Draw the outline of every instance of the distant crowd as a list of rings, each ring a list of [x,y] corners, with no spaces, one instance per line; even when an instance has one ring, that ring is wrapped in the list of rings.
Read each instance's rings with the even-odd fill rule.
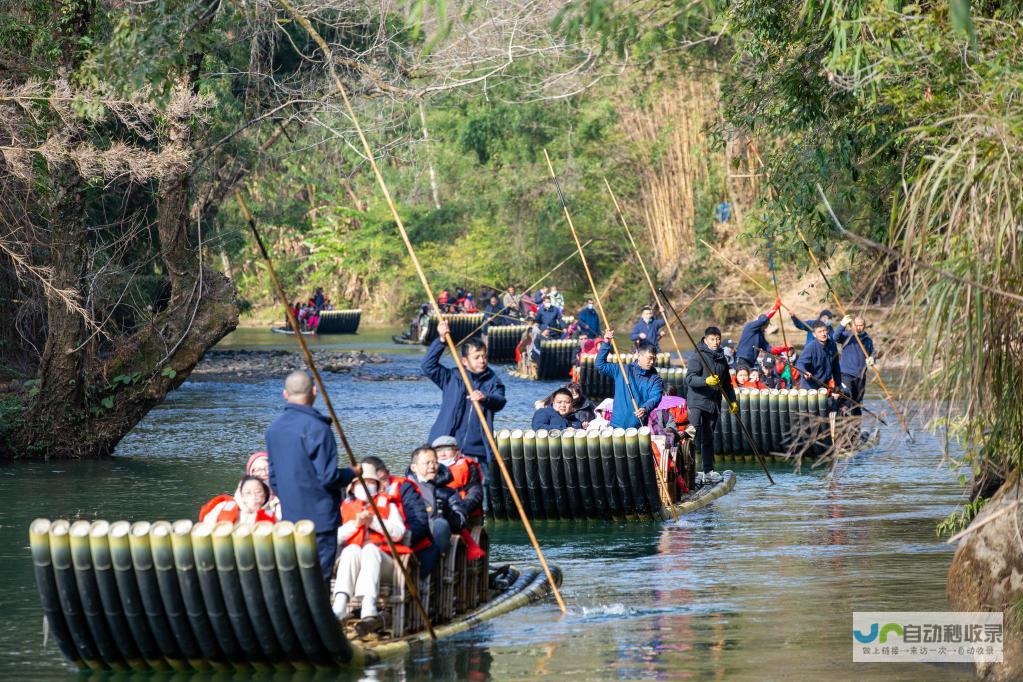
[[[305,302],[295,302],[291,308],[291,312],[299,322],[300,330],[304,332],[316,331],[319,325],[320,313],[324,311],[334,310],[334,306],[325,296],[322,287],[317,287],[311,297]],[[284,328],[290,328],[290,323],[286,316]]]

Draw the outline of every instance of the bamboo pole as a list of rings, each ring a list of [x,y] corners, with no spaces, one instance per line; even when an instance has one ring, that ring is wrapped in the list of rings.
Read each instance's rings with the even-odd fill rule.
[[[665,292],[661,289],[660,294],[671,309],[687,337],[693,345],[702,365],[708,376],[715,374],[711,369],[706,359],[682,320],[680,315],[675,311],[668,298]],[[736,421],[739,425],[747,441],[750,446],[769,481],[773,486],[775,482],[769,471],[756,443],[746,426],[741,419],[741,415],[737,415]],[[722,378],[718,375],[719,385]]]
[[[615,195],[606,177],[603,180],[615,207],[621,223],[638,260],[646,280],[666,326],[679,359],[682,366],[687,366],[673,329],[669,323],[668,317],[646,265]]]
[[[773,250],[770,239],[768,239],[768,246],[769,264],[772,280],[777,301],[781,301],[779,289],[773,257]],[[781,330],[783,343],[787,349],[788,347],[787,337],[786,335],[783,315],[779,315],[779,325]]]
[[[398,229],[407,251],[430,303],[440,319],[441,312],[417,255],[376,161],[375,157],[352,106],[349,96],[333,65],[333,54],[329,46],[319,33],[306,18],[295,10],[288,0],[277,0],[297,23],[301,25],[322,51],[327,62],[329,74],[339,94],[358,136],[368,161]],[[558,588],[557,583],[545,558],[513,485],[513,481],[500,454],[490,426],[478,401],[473,398],[471,401],[493,454],[519,513],[525,529],[534,548],[562,613],[568,612]],[[458,352],[449,332],[444,337],[455,361],[456,366],[468,393],[473,393],[474,389],[463,365],[458,359]]]
[[[261,255],[267,266],[277,296],[281,304],[285,309],[288,321],[294,331],[306,363],[313,377],[318,390],[358,480],[362,486],[370,507],[382,530],[386,527],[377,505],[372,503],[373,497],[361,473],[361,469],[337,416],[328,392],[319,373],[300,329],[299,323],[292,310],[253,217],[248,209],[240,190],[236,190],[236,197],[244,219],[248,223]],[[416,581],[412,579],[405,564],[399,560],[400,556],[393,541],[386,532],[382,532],[394,562],[401,572],[432,639],[437,638],[426,610],[420,598]]]
[[[843,317],[847,316],[848,312],[838,296],[828,277],[823,270],[819,261],[806,240],[798,225],[794,225],[797,234],[827,287],[836,306]],[[901,412],[897,407],[888,388],[875,365],[871,363],[870,366],[891,407],[895,413],[907,437],[912,441],[912,434]],[[850,333],[860,347],[865,359],[870,357],[858,333],[853,328]]]
[[[763,284],[757,280],[751,275],[744,270],[703,239],[699,241],[705,246],[716,256],[723,262],[745,277],[761,290],[767,294],[772,296],[772,292]],[[791,313],[791,309],[784,305],[781,306]]]
[[[610,341],[613,350],[631,402],[635,412],[639,410],[623,360],[613,337],[613,332],[598,292],[584,252],[573,222],[564,196],[547,150],[544,148],[544,155],[559,196],[567,222],[576,245],[600,316],[604,324],[606,330],[612,333]],[[674,520],[678,521],[678,516],[671,499],[663,474],[655,460],[654,467],[661,499],[663,504],[670,510]]]

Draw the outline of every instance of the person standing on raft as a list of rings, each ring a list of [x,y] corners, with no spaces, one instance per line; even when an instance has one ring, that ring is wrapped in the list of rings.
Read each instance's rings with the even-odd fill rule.
[[[796,363],[796,367],[801,373],[804,385],[807,389],[816,390],[821,388],[830,389],[842,380],[837,346],[831,336],[831,328],[821,321],[812,323],[812,330],[813,338],[803,349]]]
[[[461,355],[459,359],[467,373],[473,390],[468,395],[458,369],[444,366],[440,362],[445,346],[444,338],[449,332],[448,322],[441,320],[437,326],[438,337],[431,344],[421,364],[422,373],[442,390],[442,401],[439,413],[429,434],[428,443],[442,436],[453,436],[461,446],[461,451],[477,460],[482,468],[484,479],[488,476],[491,453],[478,417],[469,401],[474,400],[479,403],[488,424],[492,428],[494,415],[506,406],[505,387],[494,371],[488,367],[486,344],[474,337],[466,340],[461,346]]]
[[[265,440],[269,457],[269,485],[280,501],[283,520],[295,522],[307,519],[314,522],[320,563],[325,578],[329,585],[337,550],[337,531],[341,521],[340,508],[343,490],[356,478],[356,470],[337,467],[338,452],[330,420],[312,407],[317,392],[309,375],[303,371],[294,371],[285,380],[283,396],[287,403],[283,411],[266,431]]]
[[[781,302],[778,298],[770,311],[759,316],[754,320],[744,325],[736,353],[737,367],[749,370],[756,366],[758,351],[762,350],[768,353],[775,352],[767,340],[764,331],[773,316],[777,313],[781,306]]]
[[[618,364],[607,360],[614,334],[612,328],[604,332],[604,341],[601,345],[595,360],[595,366],[598,372],[614,379],[614,394],[611,423],[611,427],[638,428],[644,425],[649,414],[659,403],[663,394],[663,380],[654,368],[657,352],[653,344],[642,342],[637,349],[634,360],[624,366],[629,382],[628,386]],[[634,409],[629,392],[630,387],[636,405]]]
[[[723,394],[728,404],[729,413],[737,415],[739,406],[731,383],[728,363],[721,348],[721,333],[718,327],[710,326],[705,329],[703,337],[696,350],[686,354],[687,372],[684,379],[688,388],[687,399],[689,421],[695,428],[695,445],[702,458],[702,472],[696,476],[696,485],[708,484],[712,485],[722,480],[721,476],[714,468],[714,448],[713,435],[720,413],[721,398]]]
[[[653,309],[649,306],[644,306],[641,310],[641,318],[636,322],[630,335],[630,337],[637,347],[643,343],[647,343],[653,346],[655,354],[659,351],[659,342],[661,337],[665,335],[666,331],[664,320],[658,319],[654,319]]]
[[[862,416],[862,403],[865,392],[867,367],[874,366],[874,344],[866,330],[866,324],[864,318],[858,316],[854,319],[847,315],[842,320],[834,335],[835,342],[840,345],[840,367],[842,388],[854,402],[849,406],[851,416]],[[858,336],[862,346],[853,337],[853,333]],[[865,348],[867,355],[862,352]]]

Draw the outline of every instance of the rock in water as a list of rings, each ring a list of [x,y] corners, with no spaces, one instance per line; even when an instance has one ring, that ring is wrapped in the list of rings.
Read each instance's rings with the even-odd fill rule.
[[[970,525],[978,528],[961,539],[948,573],[947,595],[952,608],[957,611],[1002,611],[1004,615],[1004,658],[1002,663],[977,663],[977,673],[982,680],[1023,680],[1023,618],[1016,607],[1023,601],[1023,498],[1018,475],[1013,475],[988,502]],[[982,526],[978,525],[995,515],[999,516]]]

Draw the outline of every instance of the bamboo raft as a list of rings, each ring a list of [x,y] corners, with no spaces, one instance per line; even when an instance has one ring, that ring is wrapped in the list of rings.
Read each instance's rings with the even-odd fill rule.
[[[361,309],[353,309],[349,310],[324,310],[319,313],[319,323],[316,331],[322,334],[352,334],[357,333],[361,318]]]
[[[668,520],[673,512],[661,499],[655,473],[650,430],[643,426],[639,429],[568,430],[562,431],[502,430],[496,435],[499,451],[508,463],[514,486],[528,517],[538,519]],[[694,492],[685,491],[677,478],[669,482],[669,494],[676,514],[688,513],[703,507],[735,488],[735,474],[727,471],[718,485],[705,486]],[[517,520],[511,496],[499,476],[489,479],[490,515],[497,520]],[[667,459],[662,459],[662,473],[667,473]],[[684,454],[690,458],[693,454],[687,449]]]
[[[614,379],[597,371],[595,363],[595,357],[582,357],[579,368],[579,382],[585,395],[595,402],[614,396]],[[670,367],[670,361],[671,357],[669,353],[658,353],[654,366],[664,379],[680,388],[684,369]],[[635,354],[622,354],[621,358],[625,364],[631,363],[635,358]],[[617,362],[617,354],[609,353],[607,361],[613,364]]]
[[[484,320],[484,313],[458,313],[456,314],[443,314],[443,319],[448,322],[450,333],[455,344],[459,344],[473,333],[477,333]],[[423,341],[423,345],[429,345],[437,336],[438,317],[434,314],[429,320],[428,329]]]
[[[529,328],[525,325],[491,325],[488,330],[488,362],[498,364],[509,364],[515,362],[515,350],[519,343],[524,332]]]
[[[570,339],[541,340],[539,357],[536,362],[536,379],[541,380],[568,380],[571,369],[579,350],[579,341]]]
[[[381,614],[389,638],[357,642],[334,616],[319,564],[313,524],[308,521],[232,525],[228,523],[67,521],[38,519],[31,524],[29,534],[37,585],[48,625],[63,655],[80,670],[107,671],[310,671],[362,666],[408,652],[413,646],[430,640],[397,570],[392,584],[381,584]],[[506,580],[493,590],[485,558],[469,563],[456,535],[452,549],[430,576],[419,580],[418,587],[438,638],[453,635],[547,595],[550,586],[541,570],[505,568]],[[482,527],[473,530],[486,550],[488,541]],[[411,555],[404,558],[415,576],[419,568]],[[560,583],[561,573],[553,566],[554,579]]]

